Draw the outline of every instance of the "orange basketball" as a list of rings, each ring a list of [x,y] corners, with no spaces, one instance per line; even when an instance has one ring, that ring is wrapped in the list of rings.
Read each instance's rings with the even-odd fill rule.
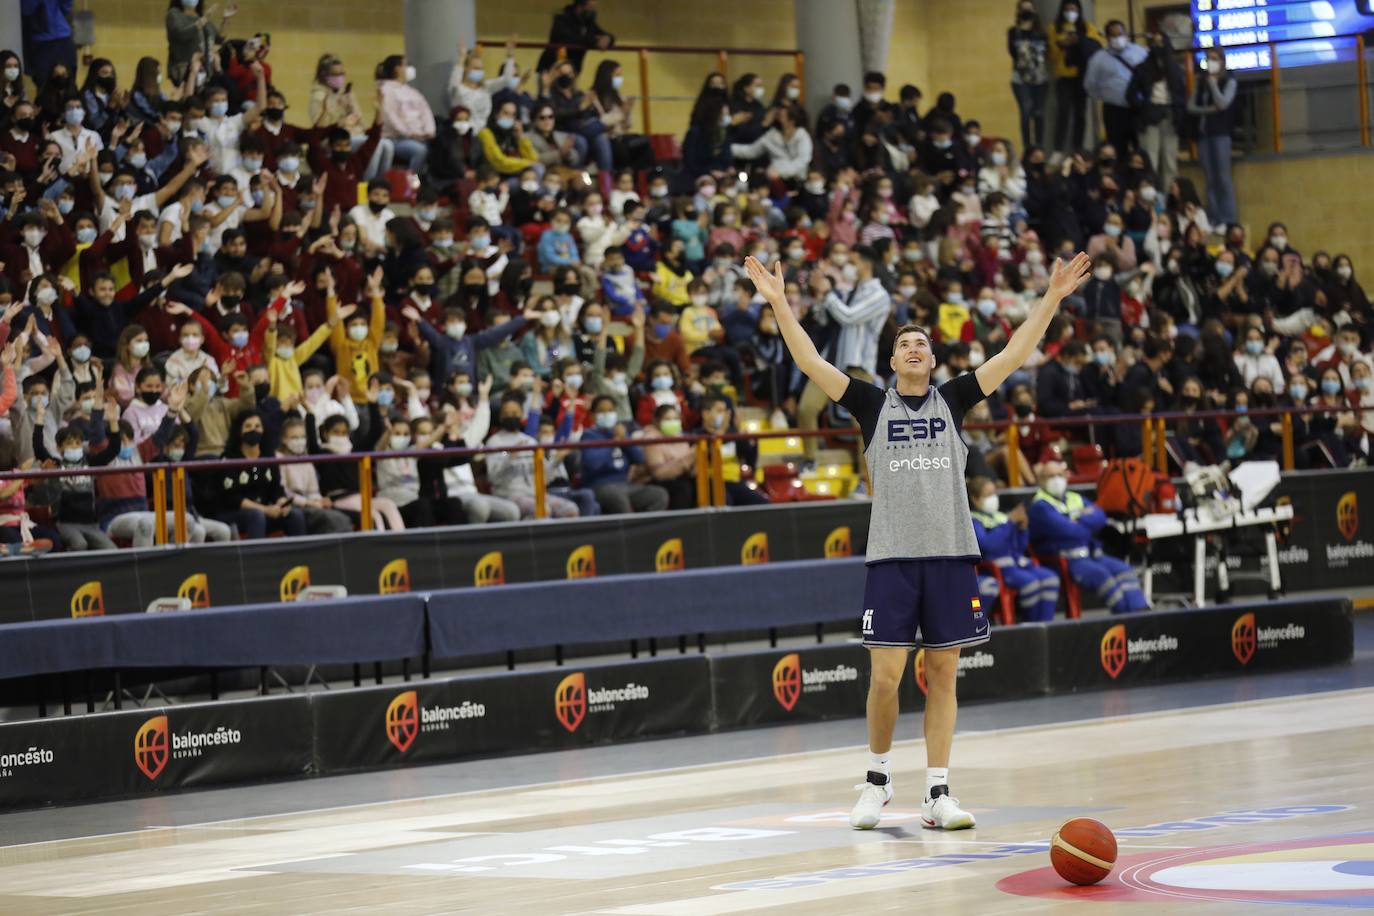
[[[1117,857],[1117,841],[1110,829],[1100,822],[1089,818],[1075,818],[1065,823],[1053,837],[1050,854],[1052,864],[1058,874],[1068,882],[1078,885],[1090,885],[1099,882],[1110,873]]]

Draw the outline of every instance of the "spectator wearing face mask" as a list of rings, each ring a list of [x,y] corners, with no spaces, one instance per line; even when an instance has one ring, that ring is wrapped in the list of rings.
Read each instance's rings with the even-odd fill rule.
[[[663,511],[669,507],[668,492],[660,487],[633,479],[648,477],[643,449],[636,446],[615,446],[603,448],[589,448],[582,452],[582,483],[594,491],[602,512],[606,514],[625,514],[633,512]],[[582,441],[615,441],[629,438],[631,429],[618,417],[613,398],[602,396],[594,400],[592,407],[595,426],[583,432]]]
[[[71,424],[58,430],[55,437],[56,453],[50,452],[46,444],[45,428],[47,421],[46,412],[37,415],[32,437],[34,459],[41,462],[53,462],[63,470],[77,470],[87,467],[103,467],[118,457],[121,445],[118,405],[111,401],[106,404],[102,420],[108,431],[104,447],[98,451],[88,451],[82,429]],[[58,478],[59,495],[53,521],[66,550],[90,550],[113,549],[116,545],[99,526],[95,510],[95,481],[93,477],[76,475]]]
[[[533,518],[535,507],[534,474],[533,466],[534,452],[530,451],[488,453],[485,460],[493,495],[513,502],[519,507],[523,518]],[[539,440],[522,431],[525,425],[523,400],[516,396],[506,395],[502,401],[498,417],[498,430],[489,437],[486,444],[490,448],[537,445]],[[580,514],[577,504],[562,497],[546,493],[545,499],[548,516],[555,518],[573,518]],[[560,469],[564,460],[570,454],[569,450],[549,448],[545,451],[546,479]]]
[[[1012,87],[1020,115],[1021,142],[1023,147],[1043,144],[1045,127],[1044,117],[1045,103],[1049,86],[1049,72],[1048,68],[1049,42],[1032,0],[1020,0],[1014,25],[1008,29],[1007,46],[1012,62]]]
[[[368,279],[365,294],[371,301],[370,313],[365,315],[360,311],[351,313],[346,320],[332,326],[331,344],[339,374],[348,379],[355,404],[366,404],[368,380],[380,367],[380,345],[386,321],[385,306],[381,285],[382,272],[379,267]]]
[[[1069,574],[1074,581],[1094,591],[1114,614],[1146,610],[1150,607],[1134,571],[1129,564],[1103,553],[1095,535],[1106,525],[1107,517],[1101,509],[1078,494],[1067,490],[1067,466],[1055,456],[1036,466],[1038,488],[1028,510],[1031,547],[1039,554],[1062,557],[1068,560]]]
[[[747,485],[742,478],[741,465],[753,467],[757,465],[757,444],[748,440],[722,442],[720,446],[727,504],[731,506],[768,504],[769,500],[762,492]],[[708,394],[701,401],[701,426],[697,433],[712,436],[722,436],[736,431],[733,424],[733,408],[729,399],[721,394]]]
[[[1242,340],[1238,342],[1235,357],[1235,366],[1247,388],[1252,386],[1257,379],[1267,379],[1274,391],[1282,393],[1284,385],[1283,373],[1276,356],[1266,344],[1264,332],[1260,328],[1252,326],[1246,330]]]
[[[1089,358],[1086,344],[1082,340],[1073,339],[1064,344],[1060,349],[1056,358],[1040,368],[1036,385],[1037,413],[1045,417],[1075,416],[1089,413],[1098,405],[1088,397],[1080,375]]]
[[[1095,54],[1089,59],[1084,78],[1084,90],[1089,97],[1100,101],[1103,106],[1103,119],[1108,142],[1123,154],[1134,148],[1136,139],[1135,114],[1128,97],[1128,90],[1135,70],[1146,62],[1150,52],[1132,41],[1124,23],[1114,20],[1106,25],[1107,45],[1103,53]]]
[[[1055,89],[1056,111],[1054,129],[1054,148],[1063,151],[1074,151],[1083,145],[1086,108],[1086,95],[1084,91],[1084,71],[1089,59],[1103,44],[1101,35],[1093,24],[1084,18],[1078,0],[1061,0],[1058,14],[1050,30],[1050,58]]]
[[[816,131],[819,136],[827,136],[838,125],[842,136],[848,133],[853,124],[852,112],[853,102],[850,85],[839,83],[833,87],[830,100],[817,116]]]
[[[994,480],[976,475],[967,482],[972,518],[982,560],[998,567],[1006,586],[1017,591],[1017,616],[1021,622],[1047,622],[1054,618],[1058,604],[1059,584],[1057,575],[1047,568],[1033,564],[1028,555],[1029,541],[1027,510],[1021,504],[1008,513],[1002,512]],[[999,597],[995,578],[979,576],[980,592],[993,603]]]
[[[436,134],[436,124],[432,110],[423,95],[411,85],[415,77],[415,71],[403,55],[391,55],[379,64],[376,73],[379,97],[378,110],[382,126],[382,136],[392,141],[396,161],[405,162],[410,172],[424,174],[429,142]]]
[[[1102,332],[1118,343],[1122,340],[1122,292],[1115,279],[1115,271],[1109,255],[1103,254],[1095,258],[1092,277],[1079,293],[1083,300],[1081,317],[1097,324]]]
[[[1367,324],[1374,319],[1374,310],[1366,293],[1355,277],[1351,258],[1344,254],[1338,254],[1333,261],[1333,268],[1322,284],[1322,291],[1326,296],[1328,307],[1334,311],[1343,311],[1353,319]]]
[[[694,448],[689,442],[649,444],[644,445],[645,464],[655,484],[669,494],[668,509],[673,511],[694,508],[696,504],[695,481],[696,457]],[[680,412],[674,404],[665,404],[654,410],[654,423],[644,431],[649,438],[671,438],[683,435],[683,425]]]

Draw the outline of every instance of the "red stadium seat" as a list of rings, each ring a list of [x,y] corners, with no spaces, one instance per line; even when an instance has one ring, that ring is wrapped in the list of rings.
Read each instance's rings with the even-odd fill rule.
[[[682,158],[682,149],[680,141],[676,134],[651,134],[649,138],[654,158],[661,165],[679,162]]]
[[[978,563],[976,567],[978,572],[991,576],[997,581],[999,591],[997,619],[1001,625],[1011,625],[1015,623],[1015,603],[1017,591],[1007,586],[1000,568],[994,563],[984,561]]]
[[[1069,483],[1094,483],[1100,478],[1102,469],[1105,465],[1105,458],[1101,446],[1094,444],[1077,444],[1072,447],[1071,455],[1072,459],[1072,470],[1069,477]]]
[[[1081,594],[1079,586],[1071,577],[1067,558],[1056,555],[1038,555],[1034,558],[1039,564],[1057,571],[1061,581],[1061,591],[1065,598],[1066,610],[1067,619],[1079,619],[1081,615]]]

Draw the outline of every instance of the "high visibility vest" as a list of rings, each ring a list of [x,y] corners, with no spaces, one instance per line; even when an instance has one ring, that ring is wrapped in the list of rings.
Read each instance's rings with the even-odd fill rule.
[[[1066,491],[1065,500],[1061,501],[1051,495],[1043,489],[1038,489],[1031,502],[1048,502],[1061,514],[1074,517],[1082,511],[1085,505],[1082,495],[1074,491]]]

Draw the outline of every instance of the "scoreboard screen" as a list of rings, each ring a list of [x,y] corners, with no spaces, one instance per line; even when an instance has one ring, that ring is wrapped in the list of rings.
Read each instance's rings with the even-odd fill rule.
[[[1355,50],[1354,35],[1374,28],[1374,0],[1191,0],[1195,46],[1201,58],[1207,49],[1218,48],[1225,50],[1228,69],[1235,71],[1268,69],[1272,63],[1267,43],[1284,42],[1279,48],[1279,66],[1293,67],[1353,60]]]

